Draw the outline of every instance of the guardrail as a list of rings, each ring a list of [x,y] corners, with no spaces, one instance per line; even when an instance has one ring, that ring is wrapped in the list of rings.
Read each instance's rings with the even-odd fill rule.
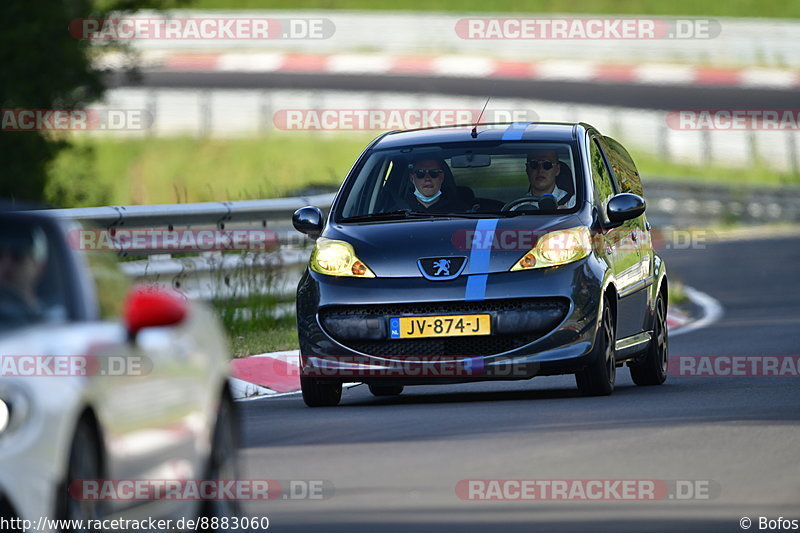
[[[129,206],[113,206],[49,210],[50,215],[60,218],[80,220],[107,228],[136,227],[152,228],[162,226],[170,228],[194,225],[214,226],[219,229],[225,229],[226,225],[241,223],[258,223],[264,227],[277,222],[289,223],[292,212],[307,205],[316,205],[323,209],[329,208],[334,198],[332,194],[260,200]]]
[[[324,210],[330,209],[334,194],[261,200],[132,206],[113,206],[49,210],[50,215],[64,219],[77,220],[89,227],[107,230],[112,237],[107,241],[123,256],[134,260],[123,261],[120,266],[129,275],[141,282],[175,288],[191,298],[204,300],[242,298],[255,293],[284,296],[293,294],[302,267],[308,259],[307,239],[291,227],[291,215],[296,209],[313,204]],[[212,230],[213,240],[206,243],[211,251],[174,247],[172,253],[130,245],[114,237],[128,229],[149,229],[176,232],[190,230],[198,234],[205,230]],[[235,233],[237,229],[268,230],[276,235],[277,247],[265,250],[240,250],[239,254],[226,253],[225,235]]]
[[[116,206],[50,210],[53,216],[66,219],[75,219],[111,232],[139,228],[163,229],[168,231],[214,229],[219,233],[232,232],[239,228],[265,228],[276,232],[280,246],[270,251],[245,251],[239,254],[224,253],[224,250],[202,251],[191,256],[180,253],[143,252],[134,248],[119,247],[120,254],[135,259],[122,262],[123,269],[139,281],[176,288],[190,297],[204,300],[242,298],[255,293],[291,296],[308,257],[310,240],[292,229],[290,219],[294,210],[307,205],[315,205],[325,210],[330,208],[334,194],[263,200],[139,206]],[[654,228],[671,228],[703,227],[732,223],[755,224],[771,222],[800,222],[800,188],[728,187],[688,182],[646,180],[645,191],[648,202],[648,218]]]
[[[141,88],[125,87],[108,90],[106,101],[92,104],[89,108],[101,114],[122,109],[136,112],[145,110],[152,121],[143,129],[91,130],[83,133],[99,137],[118,136],[123,138],[193,136],[207,138],[242,138],[257,135],[287,135],[298,134],[327,135],[339,129],[344,137],[368,126],[365,122],[346,118],[351,111],[362,111],[367,107],[378,114],[378,125],[373,125],[375,136],[383,129],[408,128],[447,122],[443,112],[477,113],[486,103],[486,98],[429,93],[361,93],[331,90]],[[635,153],[648,154],[674,163],[735,169],[739,172],[750,171],[754,162],[767,168],[789,174],[800,174],[800,136],[795,129],[742,130],[738,129],[685,130],[668,121],[670,109],[662,110],[513,98],[493,97],[485,110],[502,120],[535,120],[561,122],[587,122],[619,141]],[[290,110],[296,114],[296,120],[281,119]]]

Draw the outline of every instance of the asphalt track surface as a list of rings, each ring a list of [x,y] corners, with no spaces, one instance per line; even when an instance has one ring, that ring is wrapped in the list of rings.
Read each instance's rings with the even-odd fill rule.
[[[749,87],[734,87],[601,83],[483,78],[453,78],[414,76],[290,73],[143,71],[137,79],[122,73],[109,74],[108,81],[111,87],[137,87],[203,89],[310,89],[356,91],[437,93],[462,96],[520,98],[649,109],[675,109],[690,108],[705,109],[748,108],[792,109],[797,107],[797,89],[761,89]]]
[[[637,387],[631,382],[627,368],[620,368],[615,392],[611,397],[580,398],[571,376],[534,378],[530,381],[411,387],[397,398],[377,399],[362,385],[345,392],[340,407],[307,409],[299,396],[241,402],[244,432],[241,453],[243,477],[289,480],[328,480],[336,488],[332,498],[323,500],[258,502],[245,505],[246,513],[270,517],[270,531],[542,531],[642,532],[659,531],[737,532],[742,516],[752,519],[752,530],[758,530],[758,517],[800,519],[800,378],[751,377],[670,377],[662,387]],[[724,317],[709,326],[671,339],[670,355],[796,355],[800,346],[800,285],[797,280],[800,237],[709,244],[704,250],[663,251],[670,275],[715,297],[724,307]],[[457,498],[455,484],[464,479],[614,479],[711,480],[720,491],[713,499],[642,501],[467,501]]]

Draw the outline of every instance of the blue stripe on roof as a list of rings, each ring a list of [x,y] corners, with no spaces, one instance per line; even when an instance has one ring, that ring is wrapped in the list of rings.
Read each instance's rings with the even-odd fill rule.
[[[530,122],[515,122],[509,126],[502,136],[502,141],[517,140],[521,140],[527,127],[532,123]]]

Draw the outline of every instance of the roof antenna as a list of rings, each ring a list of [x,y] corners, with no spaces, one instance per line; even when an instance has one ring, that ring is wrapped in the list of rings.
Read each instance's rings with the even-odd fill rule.
[[[486,102],[478,118],[475,123],[473,128],[471,132],[471,136],[474,140],[478,137],[477,126],[479,124],[483,114],[486,108],[487,107],[491,97],[488,97]]]

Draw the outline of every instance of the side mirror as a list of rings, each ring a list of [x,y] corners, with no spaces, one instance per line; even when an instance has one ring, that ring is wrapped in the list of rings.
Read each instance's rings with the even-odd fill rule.
[[[322,231],[323,227],[323,215],[321,210],[317,207],[311,206],[306,206],[295,211],[292,218],[292,222],[295,229],[300,232],[308,235],[312,237],[318,237]]]
[[[608,218],[611,222],[622,222],[636,218],[643,214],[646,208],[645,200],[640,196],[630,193],[621,193],[610,198],[607,204],[606,211]]]
[[[130,338],[133,339],[142,328],[174,325],[181,323],[186,317],[188,309],[186,303],[181,296],[174,292],[152,287],[137,286],[133,288],[127,297],[124,306],[124,322]]]

